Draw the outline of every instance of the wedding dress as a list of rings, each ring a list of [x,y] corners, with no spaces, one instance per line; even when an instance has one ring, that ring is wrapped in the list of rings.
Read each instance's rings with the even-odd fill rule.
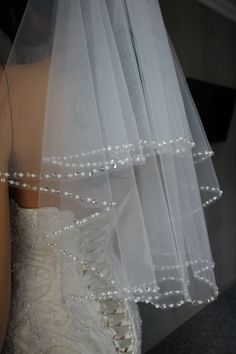
[[[70,212],[62,211],[53,207],[42,208],[43,227],[37,230],[37,210],[20,208],[12,199],[11,203],[13,262],[13,299],[4,353],[29,354],[90,354],[141,353],[140,319],[137,306],[123,299],[98,301],[82,302],[68,309],[60,300],[61,274],[60,259],[58,254],[43,241],[44,235],[57,227],[62,214],[65,221],[70,222],[73,218]],[[112,231],[111,227],[107,228],[108,220],[93,221],[89,226],[90,232],[95,229],[97,237],[94,251],[98,257],[98,248],[102,254],[102,249]],[[82,269],[78,269],[77,278],[77,285],[82,293],[87,294],[93,276]],[[109,270],[104,266],[103,271]],[[88,231],[86,237],[89,238]]]

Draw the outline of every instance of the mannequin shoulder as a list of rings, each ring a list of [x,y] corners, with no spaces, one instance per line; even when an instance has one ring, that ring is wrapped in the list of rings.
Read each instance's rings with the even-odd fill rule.
[[[31,116],[34,114],[37,108],[39,116],[41,111],[43,112],[43,108],[47,90],[48,82],[49,62],[45,61],[40,62],[16,65],[12,65],[8,66],[5,74],[7,82],[10,103],[13,123],[19,129],[22,124],[23,119],[25,124],[32,124]]]
[[[49,61],[45,60],[39,62],[33,63],[14,65],[8,67],[6,73],[9,84],[13,90],[18,89],[21,93],[23,87],[24,89],[23,91],[28,89],[31,90],[33,85],[35,89],[39,83],[46,82],[48,78],[49,66]]]

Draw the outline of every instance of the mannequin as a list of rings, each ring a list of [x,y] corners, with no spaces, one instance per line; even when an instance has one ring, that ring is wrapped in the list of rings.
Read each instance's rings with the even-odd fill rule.
[[[5,160],[5,164],[1,168],[2,172],[8,170],[8,164],[12,161],[17,161],[17,166],[19,170],[24,170],[25,166],[31,166],[32,171],[39,171],[39,163],[41,156],[41,149],[44,112],[49,62],[45,60],[37,63],[17,66],[10,69],[6,74],[11,77],[6,84],[11,83],[8,88],[9,96],[0,104],[6,106],[4,112],[1,107],[1,116],[7,117],[9,136],[7,138],[5,133],[3,138],[6,140],[5,145],[8,144],[8,149],[3,145],[1,149],[1,158]],[[10,195],[22,208],[37,208],[38,196],[37,192],[11,188]],[[47,196],[44,200],[44,206],[55,206],[57,203],[55,196]],[[0,130],[6,132],[6,127]],[[11,116],[14,117],[11,124]],[[2,136],[1,138],[1,144],[3,144]],[[2,119],[3,123],[7,119]],[[12,135],[12,145],[10,141]]]
[[[44,114],[49,64],[47,60],[33,64],[20,65],[10,68],[5,75],[1,67],[5,88],[5,98],[1,93],[0,110],[1,114],[0,121],[0,142],[1,146],[0,165],[0,171],[8,171],[10,163],[14,163],[18,171],[27,171],[26,167],[33,171],[40,173],[40,169],[42,138],[44,118]],[[20,208],[33,209],[38,207],[39,194],[33,191],[16,188],[8,188],[7,183],[0,183],[0,196],[1,200],[0,217],[0,287],[1,291],[0,296],[1,300],[0,307],[0,350],[8,350],[8,341],[6,341],[6,348],[3,348],[7,328],[10,305],[11,293],[11,249],[9,199],[12,198]],[[138,320],[138,312],[136,312],[136,320],[133,319],[125,306],[118,301],[112,304],[120,311],[119,315],[124,317],[124,321],[130,321],[130,325],[128,326],[124,335],[127,346],[134,345],[138,347],[140,346],[139,338],[134,330],[134,326]],[[56,207],[60,209],[60,199],[55,196],[47,195],[43,195],[42,202],[40,198],[40,206],[45,207]],[[106,331],[105,339],[109,333],[109,346],[115,350],[115,344],[109,328],[105,326],[105,322],[101,322],[104,327],[103,331]],[[84,208],[77,205],[76,207],[80,214],[96,212],[96,209]],[[94,315],[95,311],[91,306],[91,312],[95,319],[101,317],[100,312],[98,316]],[[63,309],[60,304],[58,311],[63,313]],[[35,185],[39,185],[39,180],[34,180]],[[92,306],[101,306],[97,301]],[[129,337],[135,335],[135,340]],[[22,183],[29,181],[22,179]],[[83,327],[84,323],[82,320],[81,324]],[[111,350],[103,349],[107,352]],[[50,180],[48,184],[50,187]]]
[[[0,351],[2,347],[7,324],[7,320],[10,302],[10,293],[11,263],[10,234],[9,211],[9,203],[8,186],[4,183],[0,183],[0,256]],[[10,153],[11,139],[11,127],[9,107],[5,100],[3,101],[1,96],[0,107],[1,116],[0,123],[0,141],[1,145],[0,158],[0,170],[6,171],[8,168],[8,162]],[[3,69],[0,65],[0,80],[2,79],[3,73]]]
[[[39,171],[43,127],[44,109],[46,105],[46,91],[47,85],[49,62],[45,60],[37,63],[16,66],[7,71],[7,78],[2,66],[0,69],[0,74],[2,78],[0,97],[0,172],[8,171],[11,161],[15,161],[19,171],[24,170],[27,166],[32,166],[32,171]],[[38,207],[38,192],[16,188],[8,188],[7,183],[0,183],[0,288],[0,350],[3,344],[6,328],[10,302],[11,264],[10,229],[9,200],[11,197],[22,208],[28,208],[30,209]],[[60,202],[56,195],[44,195],[40,206],[51,207],[58,207]],[[77,205],[77,209],[83,214],[84,210]],[[34,184],[38,184],[37,180],[34,180]],[[88,207],[87,211],[91,211]]]
[[[46,61],[41,63],[24,65],[12,68],[6,75],[11,75],[11,80],[14,84],[6,90],[4,89],[8,83],[4,73],[3,67],[0,67],[1,90],[0,97],[0,172],[8,171],[8,166],[12,158],[16,160],[21,170],[26,160],[31,165],[33,170],[37,170],[38,162],[40,158],[40,151],[42,135],[43,119],[43,110],[45,99],[45,90],[46,90],[48,66]],[[11,257],[10,234],[9,197],[14,199],[18,205],[24,208],[36,208],[38,197],[37,192],[11,188],[5,183],[0,183],[0,278],[0,348],[2,347],[7,324],[10,300]],[[45,206],[57,205],[56,197],[51,196],[44,199]],[[35,66],[40,66],[40,70],[35,70]],[[37,113],[32,120],[32,116],[36,110]],[[40,75],[40,81],[35,75]],[[29,152],[26,157],[25,151]],[[5,92],[9,93],[7,98]],[[14,117],[13,121],[10,117]],[[38,156],[38,159],[34,157]]]

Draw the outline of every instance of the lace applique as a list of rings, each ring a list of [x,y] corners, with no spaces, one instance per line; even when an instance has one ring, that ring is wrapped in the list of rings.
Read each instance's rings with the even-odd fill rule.
[[[12,201],[11,206],[12,248],[12,304],[6,341],[3,353],[28,354],[29,352],[33,354],[45,353],[52,354],[99,354],[112,354],[126,352],[135,354],[140,352],[140,335],[139,331],[140,321],[136,306],[125,301],[111,301],[107,300],[102,302],[95,301],[70,304],[69,308],[61,300],[61,275],[60,258],[56,252],[45,243],[40,241],[46,232],[57,228],[62,212],[67,220],[73,217],[70,212],[60,211],[56,208],[41,208],[40,225],[38,224],[37,211],[33,209],[21,209]],[[84,288],[88,285],[82,272],[79,276],[79,286]]]

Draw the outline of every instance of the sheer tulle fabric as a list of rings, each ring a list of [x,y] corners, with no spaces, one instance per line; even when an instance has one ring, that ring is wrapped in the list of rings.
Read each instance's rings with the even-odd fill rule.
[[[62,218],[57,230],[47,235],[41,241],[58,250],[61,255],[62,277],[61,299],[66,302],[122,297],[135,301],[149,302],[162,309],[181,305],[186,302],[199,304],[213,300],[217,294],[213,269],[214,265],[209,244],[203,208],[218,198],[221,194],[211,160],[212,153],[182,73],[166,33],[158,2],[154,0],[44,0],[38,1],[30,0],[6,69],[7,85],[4,79],[2,85],[9,94],[13,126],[21,102],[12,102],[11,93],[17,79],[15,67],[33,65],[43,62],[48,64],[48,79],[46,100],[43,117],[42,145],[38,155],[26,153],[23,161],[10,160],[9,176],[2,173],[2,182],[6,177],[10,184],[18,188],[33,189],[39,191],[38,210],[38,224],[42,223],[40,207],[44,206],[49,194],[56,196],[61,208],[73,212],[73,223],[68,225]],[[78,268],[86,274],[88,285],[88,294],[84,295],[76,281]],[[47,31],[37,28],[32,16],[38,10],[47,20]],[[36,119],[39,114],[36,106],[32,119]]]

